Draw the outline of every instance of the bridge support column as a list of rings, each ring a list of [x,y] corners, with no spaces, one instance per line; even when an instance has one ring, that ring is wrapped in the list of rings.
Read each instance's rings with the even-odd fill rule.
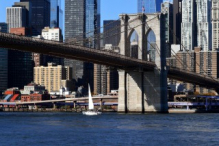
[[[56,104],[57,103],[53,103],[53,110],[56,110],[57,109]]]
[[[119,86],[118,107],[118,112],[143,112],[141,113],[148,112],[166,112],[168,111],[167,100],[167,84],[166,72],[162,72],[156,69],[154,71],[148,72],[137,72],[131,71],[126,73],[125,71],[120,71],[119,74]]]
[[[103,99],[100,99],[100,106],[99,108],[102,112],[103,108]]]

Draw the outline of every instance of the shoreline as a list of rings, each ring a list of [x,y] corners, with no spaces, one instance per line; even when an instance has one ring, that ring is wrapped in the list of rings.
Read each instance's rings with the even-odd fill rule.
[[[61,109],[45,108],[32,109],[26,108],[19,109],[11,108],[6,108],[4,109],[0,109],[0,112],[70,112],[79,113],[83,111],[85,111],[85,109],[73,109],[75,108],[69,109]],[[196,109],[169,109],[167,115],[168,113],[173,114],[184,114],[201,113],[219,113],[219,110],[209,110],[207,111],[203,109],[200,110]],[[110,112],[121,113],[116,110],[112,109],[105,109],[100,112]],[[153,113],[149,113],[145,112],[144,114],[151,114]],[[131,114],[133,113],[131,112],[130,112],[126,114]],[[140,112],[138,112],[139,114],[143,114]],[[136,112],[133,112],[134,113],[136,113]]]

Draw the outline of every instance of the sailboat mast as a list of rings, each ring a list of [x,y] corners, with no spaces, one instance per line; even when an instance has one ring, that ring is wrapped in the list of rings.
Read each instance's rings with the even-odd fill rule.
[[[94,106],[92,98],[89,84],[88,83],[88,88],[89,102],[89,110],[93,110],[94,108]]]

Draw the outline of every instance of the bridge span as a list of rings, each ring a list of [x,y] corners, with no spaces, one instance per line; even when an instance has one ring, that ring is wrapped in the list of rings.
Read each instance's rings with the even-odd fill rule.
[[[133,58],[108,51],[93,49],[85,47],[70,45],[63,43],[46,40],[42,40],[40,39],[27,37],[4,33],[0,33],[0,47],[22,51],[32,52],[45,54],[53,56],[80,60],[114,67],[118,69],[127,70],[133,70],[138,72],[145,71],[153,71],[156,67],[155,63],[143,60]],[[203,75],[198,74],[177,68],[167,68],[167,75],[169,78],[187,82],[195,84],[203,87],[215,89],[217,91],[219,91],[219,81]]]
[[[36,39],[37,38],[31,38],[9,34],[0,33],[0,47],[19,50],[40,53],[60,57],[79,60],[89,62],[115,67],[115,68],[119,69],[119,78],[118,111],[121,112],[168,112],[167,97],[167,77],[195,84],[204,87],[214,89],[219,93],[219,81],[216,79],[208,77],[204,75],[197,74],[193,72],[166,66],[166,49],[161,45],[163,41],[162,33],[161,13],[147,14],[138,13],[140,14],[124,14],[120,15],[121,29],[121,36],[119,46],[120,50],[120,54],[101,50],[94,49],[52,41]],[[147,61],[147,36],[152,29],[156,38],[156,45],[157,49],[154,55],[154,62]],[[138,39],[137,59],[130,57],[131,50],[130,47],[130,37],[135,30],[139,38]]]

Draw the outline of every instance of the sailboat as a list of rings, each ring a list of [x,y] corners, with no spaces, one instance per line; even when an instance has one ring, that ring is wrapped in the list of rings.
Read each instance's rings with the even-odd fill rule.
[[[88,86],[88,91],[89,99],[89,103],[88,107],[89,105],[89,110],[81,112],[85,115],[89,115],[91,116],[94,115],[98,115],[102,113],[98,111],[96,111],[94,110],[94,106],[92,98],[89,83]]]

